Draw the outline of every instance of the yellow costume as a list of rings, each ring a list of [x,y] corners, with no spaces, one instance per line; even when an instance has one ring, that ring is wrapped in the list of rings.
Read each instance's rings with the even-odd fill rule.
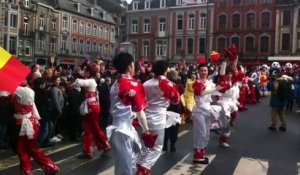
[[[193,85],[195,81],[194,81],[191,79],[187,79],[187,80],[184,93],[181,96],[181,101],[183,106],[188,110],[190,111],[188,112],[192,112],[193,108],[193,107],[195,104],[194,94]]]

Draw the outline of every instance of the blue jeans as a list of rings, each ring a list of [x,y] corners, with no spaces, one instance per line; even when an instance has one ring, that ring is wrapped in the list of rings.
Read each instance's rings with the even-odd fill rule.
[[[51,126],[49,125],[51,125],[51,121],[41,121],[40,123],[39,134],[37,139],[37,143],[40,147],[43,146],[44,143],[49,143],[49,131]]]

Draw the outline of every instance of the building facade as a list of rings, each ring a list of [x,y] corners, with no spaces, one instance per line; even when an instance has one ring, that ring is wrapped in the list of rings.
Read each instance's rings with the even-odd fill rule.
[[[276,3],[276,23],[275,44],[275,52],[276,56],[292,56],[299,55],[300,53],[300,1],[298,0],[277,0]]]
[[[222,52],[224,48],[229,46],[233,44],[237,45],[239,53],[240,60],[256,60],[267,59],[267,56],[274,55],[275,37],[275,0],[215,0],[214,19],[214,48],[219,51]]]
[[[4,49],[5,49],[11,53],[11,54],[16,55],[18,54],[18,42],[19,38],[18,33],[19,35],[19,31],[18,29],[20,25],[19,18],[19,0],[4,0],[6,1],[2,1],[2,7],[1,5],[3,15],[1,15],[2,19],[2,28],[1,26],[2,32],[2,36],[3,40],[2,41]]]
[[[145,59],[150,61],[159,60],[178,61],[183,59],[192,61],[196,60],[198,55],[205,55],[205,51],[211,48],[206,48],[207,42],[207,33],[212,31],[212,23],[207,24],[207,17],[212,17],[213,15],[212,3],[209,3],[205,0],[199,1],[195,1],[195,3],[189,4],[182,0],[135,0],[128,6],[126,18],[127,40],[133,43],[135,47],[135,51],[133,55],[137,58],[144,57]],[[207,8],[211,14],[207,15]]]
[[[97,4],[97,0],[66,0],[62,1],[44,0],[1,0],[1,11],[4,15],[0,16],[0,45],[10,52],[18,57],[21,61],[29,64],[35,62],[44,65],[50,65],[50,60],[54,60],[54,64],[78,65],[82,63],[85,58],[90,57],[93,59],[102,57],[102,58],[110,61],[115,54],[118,46],[116,38],[118,31],[118,27],[116,24],[117,18],[103,9]]]
[[[35,25],[35,20],[37,8],[37,4],[32,2],[28,0],[22,0],[21,2],[20,0],[20,4],[19,23],[20,21],[19,30],[19,40],[18,51],[19,51],[17,56],[22,62],[26,62],[30,63],[34,60],[35,48],[34,50],[35,40],[35,30],[36,32]]]
[[[34,23],[33,25],[35,30],[34,35],[35,40],[34,42],[35,46],[34,47],[34,62],[36,62],[40,64],[45,65],[49,64],[51,56],[52,57],[56,57],[59,52],[58,44],[59,40],[60,30],[60,22],[59,24],[60,18],[59,19],[60,11],[54,9],[53,5],[50,1],[44,0],[33,0],[35,1],[31,1],[31,2],[36,4],[36,11],[34,19],[33,17]]]
[[[214,13],[213,10],[213,3],[204,0],[196,4],[186,5],[188,4],[183,4],[183,1],[177,0],[174,5],[175,6],[170,7],[170,58],[173,60],[179,60],[183,59],[189,61],[195,60],[199,55],[203,56],[207,56],[212,49],[212,45],[213,21],[212,21]]]

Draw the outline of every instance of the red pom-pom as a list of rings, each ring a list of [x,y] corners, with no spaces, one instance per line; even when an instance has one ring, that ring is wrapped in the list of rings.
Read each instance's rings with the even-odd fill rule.
[[[193,85],[194,94],[198,96],[200,95],[203,90],[205,90],[206,87],[205,82],[205,81],[198,79],[198,81],[197,79]]]
[[[205,64],[206,62],[206,58],[203,56],[198,56],[197,59],[197,63],[200,64]]]
[[[138,118],[134,118],[132,122],[132,125],[135,127],[139,126],[139,122]]]
[[[227,82],[227,78],[226,75],[221,75],[220,77],[219,75],[218,83],[216,83],[222,87],[222,89],[218,92],[225,93],[225,91],[231,88],[231,87],[228,81]]]
[[[210,59],[213,61],[215,61],[219,59],[220,58],[220,54],[218,52],[212,51],[212,53],[210,55]]]
[[[141,137],[144,142],[145,146],[149,148],[153,148],[155,146],[155,142],[158,136],[158,134],[148,133],[150,134],[144,133],[142,131],[141,136]]]

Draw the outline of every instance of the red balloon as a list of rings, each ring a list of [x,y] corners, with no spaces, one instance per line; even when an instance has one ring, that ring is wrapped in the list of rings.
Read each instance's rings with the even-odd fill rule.
[[[203,56],[198,56],[197,59],[197,63],[200,64],[205,64],[206,62],[206,58]]]

